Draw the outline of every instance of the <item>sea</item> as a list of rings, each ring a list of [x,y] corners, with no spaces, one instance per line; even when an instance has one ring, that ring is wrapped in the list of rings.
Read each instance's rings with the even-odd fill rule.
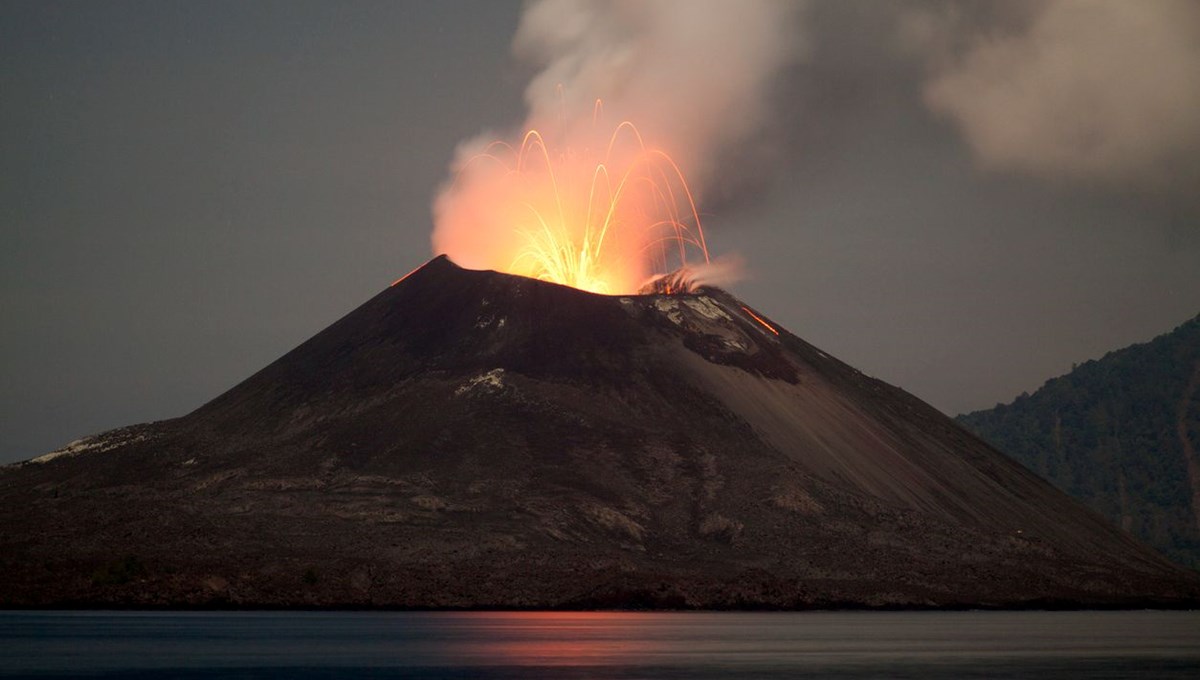
[[[321,612],[4,611],[0,613],[0,678],[295,678],[569,678],[606,679],[667,678],[1200,678],[1200,611],[1001,612],[997,611],[725,613],[705,612]]]

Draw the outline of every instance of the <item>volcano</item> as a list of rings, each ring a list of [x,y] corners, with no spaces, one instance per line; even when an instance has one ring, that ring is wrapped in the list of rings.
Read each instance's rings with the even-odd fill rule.
[[[707,287],[685,295],[606,296],[497,272],[466,270],[439,256],[256,374],[185,417],[105,432],[27,462],[0,468],[0,601],[3,605],[481,607],[643,607],[702,608],[1128,606],[1195,604],[1200,578],[1173,565],[911,395],[859,372],[807,343],[724,291]]]

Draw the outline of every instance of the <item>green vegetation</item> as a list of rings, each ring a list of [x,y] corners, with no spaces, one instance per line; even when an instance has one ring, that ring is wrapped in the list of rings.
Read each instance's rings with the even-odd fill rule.
[[[1068,374],[1049,381],[1033,395],[1023,394],[1010,404],[959,416],[959,422],[1020,462],[1178,562],[1200,569],[1200,376],[1200,315],[1170,332],[1150,342],[1125,348],[1076,367]],[[1192,480],[1189,476],[1189,456],[1193,461]]]

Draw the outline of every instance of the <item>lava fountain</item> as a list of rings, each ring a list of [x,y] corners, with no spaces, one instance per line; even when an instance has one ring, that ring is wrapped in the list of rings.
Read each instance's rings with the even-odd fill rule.
[[[737,190],[742,162],[758,174],[765,170],[751,141],[764,139],[775,78],[783,66],[806,54],[808,43],[802,23],[807,3],[751,0],[527,0],[512,41],[512,55],[534,69],[525,91],[525,117],[518,133],[472,139],[457,150],[450,178],[434,198],[433,254],[445,254],[462,267],[518,274],[604,294],[671,293],[690,290],[700,283],[726,284],[737,278],[738,262],[728,259],[711,260],[698,209],[698,192],[730,199]]]
[[[571,134],[572,144],[557,145],[539,129],[527,129],[518,145],[495,140],[460,164],[452,184],[439,199],[436,209],[440,223],[465,226],[435,231],[435,248],[465,267],[494,269],[604,294],[631,294],[646,291],[670,293],[686,291],[711,262],[695,198],[678,164],[666,152],[647,143],[633,122],[623,121],[608,133],[598,133],[601,105],[597,102],[590,134]]]

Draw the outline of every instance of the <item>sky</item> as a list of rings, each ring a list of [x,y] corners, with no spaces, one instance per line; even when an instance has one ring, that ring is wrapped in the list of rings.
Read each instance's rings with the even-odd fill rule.
[[[26,459],[106,428],[185,415],[291,349],[431,257],[432,204],[464,139],[510,133],[529,117],[527,88],[544,66],[512,47],[524,11],[518,1],[440,2],[0,2],[0,463]],[[706,146],[702,213],[711,251],[744,259],[744,278],[727,287],[786,328],[869,374],[906,389],[950,415],[1003,403],[1088,359],[1165,332],[1200,312],[1200,25],[1196,5],[1183,2],[843,2],[812,0],[776,22],[770,71],[729,115],[741,122],[737,137]],[[732,34],[678,62],[661,113],[705,106],[709,82],[686,75],[753,43]],[[677,2],[673,12],[721,11],[717,4]],[[589,6],[585,0],[567,0],[567,11]]]

